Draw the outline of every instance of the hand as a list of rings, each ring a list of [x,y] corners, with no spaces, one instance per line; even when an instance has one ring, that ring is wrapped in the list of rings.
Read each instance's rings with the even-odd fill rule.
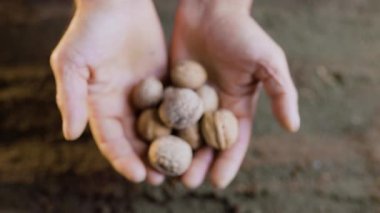
[[[238,141],[228,150],[220,152],[213,160],[214,154],[210,148],[203,148],[196,153],[191,166],[182,178],[185,185],[191,188],[200,186],[209,170],[212,183],[216,186],[222,188],[228,185],[237,173],[247,149],[250,140],[252,128],[252,118],[256,108],[260,88],[262,83],[271,100],[273,112],[280,123],[289,131],[297,131],[300,125],[297,100],[297,93],[290,76],[285,55],[283,51],[263,30],[250,15],[251,0],[232,1],[226,0],[182,0],[177,11],[171,54],[174,65],[177,61],[188,59],[199,61],[207,68],[210,83],[216,87],[221,98],[221,107],[229,109],[238,117],[240,131]]]
[[[57,102],[62,115],[64,137],[69,140],[73,140],[79,137],[85,128],[88,120],[97,145],[101,152],[110,162],[117,171],[131,181],[136,182],[142,181],[147,177],[148,181],[154,184],[159,184],[165,179],[162,175],[146,167],[140,157],[147,148],[136,137],[133,126],[135,118],[128,101],[128,97],[133,85],[143,78],[150,75],[162,76],[166,69],[167,57],[166,48],[162,31],[153,3],[149,0],[112,0],[108,1],[98,0],[89,1],[85,0],[78,0],[76,12],[67,31],[53,53],[51,59],[51,65],[55,75],[57,90]]]

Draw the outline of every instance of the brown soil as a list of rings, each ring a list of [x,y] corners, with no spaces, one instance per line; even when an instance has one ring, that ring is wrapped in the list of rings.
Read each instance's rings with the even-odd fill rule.
[[[194,191],[188,191],[175,180],[169,181],[161,187],[152,187],[144,184],[134,185],[127,182],[113,171],[97,150],[88,131],[78,142],[68,143],[63,141],[60,130],[60,118],[54,102],[54,81],[48,63],[48,56],[63,32],[73,11],[70,0],[0,0],[0,122],[0,212],[204,212],[278,212],[282,213],[317,212],[349,213],[354,212],[380,212],[380,73],[380,0],[313,1],[309,0],[255,1],[254,16],[283,47],[287,53],[293,75],[300,93],[300,103],[303,122],[301,131],[293,136],[280,130],[271,115],[266,98],[262,96],[254,131],[254,137],[248,154],[236,179],[229,188],[223,191],[215,191],[207,184]],[[175,1],[156,1],[168,36],[171,28]]]

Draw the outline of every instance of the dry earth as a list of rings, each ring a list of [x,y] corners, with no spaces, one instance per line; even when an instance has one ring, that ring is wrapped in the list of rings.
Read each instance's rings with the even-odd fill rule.
[[[256,0],[253,15],[284,48],[288,55],[291,70],[299,90],[303,125],[300,132],[292,135],[280,130],[271,115],[266,98],[262,96],[254,130],[254,136],[250,149],[239,174],[231,186],[226,191],[215,191],[207,184],[194,191],[187,191],[175,179],[157,188],[143,184],[131,185],[114,172],[96,149],[88,132],[78,142],[68,143],[63,141],[60,131],[60,118],[54,102],[54,82],[48,63],[48,56],[66,27],[73,10],[70,0],[0,0],[0,212],[240,212],[275,213],[319,212],[346,213],[356,212],[365,213],[380,212],[380,99],[380,0],[282,0]],[[157,4],[168,36],[171,30],[175,1],[158,0]]]

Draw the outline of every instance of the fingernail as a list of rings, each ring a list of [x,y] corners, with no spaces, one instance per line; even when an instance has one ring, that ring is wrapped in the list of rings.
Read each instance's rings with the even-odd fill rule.
[[[158,180],[159,179],[157,179],[149,181],[150,184],[154,186],[158,186],[162,185],[165,179],[166,178],[162,178]]]
[[[144,181],[146,177],[146,173],[145,170],[141,169],[137,170],[136,170],[135,174],[135,178],[136,182],[140,182]]]
[[[222,172],[220,173],[214,178],[213,177],[212,184],[213,184],[215,188],[222,189],[226,188],[229,185],[233,178],[227,173]]]
[[[187,188],[192,190],[198,188],[200,184],[200,182],[196,180],[191,180],[187,178],[182,178],[182,181],[186,188]]]
[[[146,172],[145,167],[141,167],[140,165],[138,166],[135,165],[133,169],[132,167],[132,171],[129,178],[127,179],[131,179],[130,180],[136,183],[139,183],[145,180],[146,176]]]
[[[228,181],[224,180],[220,180],[213,183],[213,184],[215,188],[220,189],[225,189],[226,187],[229,183]]]
[[[71,141],[72,139],[68,129],[68,125],[66,121],[64,119],[62,122],[62,129],[63,135],[65,139],[66,140]]]
[[[297,132],[299,130],[300,126],[300,117],[299,113],[298,108],[295,108],[293,107],[290,113],[289,117],[288,130],[291,132]]]
[[[161,175],[152,174],[148,174],[147,177],[147,182],[152,185],[154,186],[158,186],[162,184],[164,182],[165,178],[165,176]]]

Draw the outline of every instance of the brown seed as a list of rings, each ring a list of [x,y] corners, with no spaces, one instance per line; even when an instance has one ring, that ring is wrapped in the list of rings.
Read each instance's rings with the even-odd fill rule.
[[[201,136],[199,123],[196,124],[191,126],[184,129],[178,131],[178,136],[187,142],[192,148],[194,150],[198,149],[202,144],[202,138]]]
[[[194,61],[183,61],[179,63],[178,63],[170,73],[171,75],[171,79],[174,86],[193,89],[196,89],[200,87],[206,82],[207,78],[207,74],[204,68],[198,63]]]
[[[195,92],[189,89],[186,89],[169,87],[165,90],[164,94],[164,98],[159,108],[159,116],[162,121],[166,125],[171,128],[179,129],[183,129],[190,126],[195,124],[201,117],[203,113],[203,104],[201,100]]]
[[[145,140],[150,142],[159,137],[170,135],[171,131],[171,129],[167,127],[161,122],[159,118],[156,110],[152,109],[146,109],[139,117],[137,123],[137,131],[140,137]]]
[[[189,167],[191,163],[192,159],[192,151],[190,146],[184,141],[180,138],[170,135],[171,136],[166,136],[156,139],[151,145],[148,152],[148,157],[151,165],[156,169],[166,175],[171,176],[178,176],[183,174]]]
[[[201,130],[204,138],[207,144],[212,147],[219,150],[223,150],[227,149],[233,145],[237,141],[238,133],[238,122],[236,118],[233,113],[228,110],[223,109],[213,112],[206,112],[202,119],[201,126]]]
[[[210,111],[214,111],[218,109],[219,102],[219,98],[217,93],[215,89],[212,87],[208,85],[204,85],[201,87],[196,91],[203,103],[204,109],[205,112]]]
[[[157,105],[161,100],[163,96],[163,86],[161,82],[155,77],[149,77],[141,82],[133,89],[132,96],[132,101],[135,108],[138,109],[142,110]]]

